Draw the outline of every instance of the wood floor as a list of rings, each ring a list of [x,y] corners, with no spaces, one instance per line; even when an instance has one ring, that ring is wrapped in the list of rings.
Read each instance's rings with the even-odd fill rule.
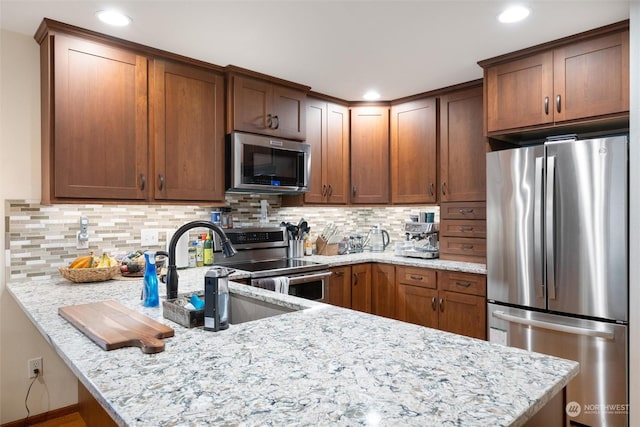
[[[79,413],[76,412],[74,413],[63,416],[44,422],[36,424],[32,424],[31,427],[88,427],[82,418]]]

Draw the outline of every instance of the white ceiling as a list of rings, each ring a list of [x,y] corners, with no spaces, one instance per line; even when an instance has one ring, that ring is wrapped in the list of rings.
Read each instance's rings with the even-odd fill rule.
[[[373,88],[379,91],[383,99],[390,100],[480,78],[482,74],[478,61],[629,18],[629,0],[524,0],[519,2],[530,7],[532,15],[522,23],[505,25],[498,22],[495,16],[510,2],[501,0],[325,1],[304,0],[290,1],[261,0],[257,1],[93,0],[58,1],[0,0],[0,26],[4,29],[32,36],[44,17],[224,66],[231,64],[311,86],[314,91],[348,100],[359,100],[366,90]],[[111,28],[95,19],[95,12],[109,7],[120,9],[134,20],[131,26],[123,28]]]

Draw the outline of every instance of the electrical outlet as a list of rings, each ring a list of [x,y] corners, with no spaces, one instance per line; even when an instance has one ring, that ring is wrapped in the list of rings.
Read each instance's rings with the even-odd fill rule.
[[[38,370],[40,375],[44,374],[43,373],[43,362],[42,357],[36,357],[38,358],[33,358],[28,360],[28,378],[35,378],[37,375],[34,370]]]
[[[145,247],[150,246],[155,246],[159,244],[158,231],[154,229],[141,229],[141,246]]]

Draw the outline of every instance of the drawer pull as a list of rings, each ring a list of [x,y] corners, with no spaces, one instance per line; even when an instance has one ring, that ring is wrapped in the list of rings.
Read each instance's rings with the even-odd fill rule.
[[[469,232],[473,231],[474,228],[470,226],[462,226],[458,229],[462,232]]]
[[[467,250],[472,250],[474,247],[474,245],[462,245],[462,249]]]
[[[459,213],[462,214],[470,214],[474,212],[474,209],[472,208],[467,208],[463,209],[459,209]]]
[[[432,308],[435,312],[436,308],[436,298],[434,297],[432,297],[431,302]]]
[[[441,312],[444,312],[444,303],[443,298],[440,298],[439,301],[439,307]]]
[[[410,275],[410,278],[414,280],[419,280],[419,281],[423,280],[423,277],[422,276]]]
[[[334,275],[339,276],[343,276],[346,274],[342,271],[337,271],[333,273]]]
[[[466,287],[472,286],[471,285],[471,283],[469,282],[456,281],[455,284],[459,286]]]

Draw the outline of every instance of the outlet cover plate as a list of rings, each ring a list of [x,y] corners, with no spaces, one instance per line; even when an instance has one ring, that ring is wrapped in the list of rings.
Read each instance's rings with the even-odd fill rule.
[[[144,246],[157,246],[159,243],[158,231],[154,229],[141,229],[141,244],[144,248]]]

